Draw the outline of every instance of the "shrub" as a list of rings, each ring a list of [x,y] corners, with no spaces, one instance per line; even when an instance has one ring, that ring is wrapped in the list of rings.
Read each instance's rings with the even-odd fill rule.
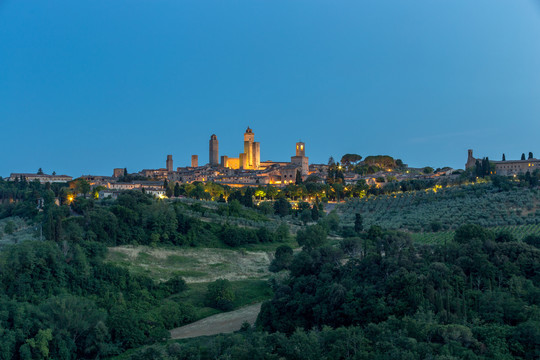
[[[232,290],[232,286],[229,280],[223,279],[218,279],[208,285],[207,289],[206,298],[206,304],[211,307],[222,310],[227,311],[232,309],[235,298],[234,290]]]

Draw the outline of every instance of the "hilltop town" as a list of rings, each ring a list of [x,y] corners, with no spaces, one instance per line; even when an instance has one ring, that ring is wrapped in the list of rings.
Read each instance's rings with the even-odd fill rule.
[[[208,162],[200,165],[198,155],[191,155],[191,166],[174,168],[173,155],[166,155],[165,168],[145,169],[130,174],[126,168],[114,168],[112,176],[96,175],[83,175],[75,180],[88,182],[89,190],[94,191],[96,197],[104,198],[109,197],[116,198],[121,191],[138,190],[162,198],[173,195],[172,189],[177,185],[199,183],[212,183],[231,188],[258,187],[270,186],[283,188],[289,185],[304,183],[319,184],[341,184],[346,188],[361,185],[361,189],[373,188],[380,189],[388,187],[394,190],[395,185],[403,181],[418,179],[435,179],[443,177],[449,182],[454,181],[465,172],[447,167],[435,169],[428,166],[421,168],[411,168],[398,159],[382,155],[362,157],[356,154],[345,154],[337,163],[332,157],[327,164],[309,164],[305,142],[297,142],[289,161],[260,161],[261,144],[255,140],[255,132],[248,126],[243,136],[243,152],[236,156],[220,155],[217,134],[210,135]],[[521,160],[506,160],[504,155],[502,161],[492,161],[487,158],[477,159],[473,157],[473,150],[469,149],[465,170],[477,176],[492,175],[514,176],[526,174],[540,168],[540,161],[530,153],[528,158],[523,154]],[[7,181],[38,181],[43,184],[48,183],[64,183],[73,181],[73,177],[67,175],[45,174],[41,169],[36,173],[12,173]]]

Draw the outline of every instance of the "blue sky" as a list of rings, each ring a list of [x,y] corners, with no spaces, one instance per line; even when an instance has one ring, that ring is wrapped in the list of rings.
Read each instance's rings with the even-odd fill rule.
[[[188,165],[191,154],[198,154],[200,163],[208,162],[208,140],[214,132],[220,141],[220,155],[237,156],[242,150],[243,132],[249,124],[261,146],[261,160],[287,160],[293,154],[295,141],[304,140],[310,162],[327,162],[330,155],[339,158],[346,152],[366,155],[386,154],[402,159],[411,166],[464,167],[467,148],[473,148],[476,155],[498,159],[504,151],[508,159],[519,158],[522,152],[532,152],[540,158],[540,0],[352,0],[282,0],[209,1],[154,0],[30,1],[0,0],[0,177],[15,172],[55,171],[75,176],[87,173],[109,175],[114,167],[126,167],[131,171],[165,166],[166,154],[173,154],[175,167]]]

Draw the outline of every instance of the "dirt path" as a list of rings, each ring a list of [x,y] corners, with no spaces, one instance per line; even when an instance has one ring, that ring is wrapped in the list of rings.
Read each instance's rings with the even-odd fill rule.
[[[256,304],[247,306],[230,312],[218,314],[208,317],[188,325],[171,330],[171,339],[180,339],[214,335],[222,333],[231,333],[240,329],[242,324],[245,322],[254,323],[260,311],[262,302]]]

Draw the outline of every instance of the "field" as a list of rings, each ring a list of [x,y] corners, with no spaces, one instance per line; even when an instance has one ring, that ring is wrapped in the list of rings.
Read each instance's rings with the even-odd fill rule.
[[[372,196],[362,199],[349,201],[336,207],[344,225],[353,226],[355,213],[360,213],[364,221],[364,227],[368,228],[372,225],[378,225],[384,228],[400,230],[409,232],[416,241],[424,243],[441,242],[452,238],[455,229],[464,224],[471,223],[477,224],[497,232],[502,230],[511,232],[517,239],[521,239],[530,234],[540,234],[540,196],[538,191],[525,188],[514,188],[508,191],[501,191],[489,184],[470,185],[431,189],[425,191],[403,192],[388,195]]]
[[[497,233],[503,231],[508,232],[514,236],[518,240],[522,240],[529,235],[540,235],[540,224],[533,225],[512,225],[489,228],[493,231]],[[428,244],[439,243],[443,243],[453,240],[455,232],[453,231],[442,231],[440,232],[430,232],[410,233],[413,240],[419,243]]]
[[[155,248],[140,246],[121,246],[109,248],[107,261],[127,268],[131,272],[137,274],[144,274],[158,281],[165,281],[174,275],[180,275],[188,283],[188,289],[172,298],[193,306],[196,311],[196,320],[222,312],[213,308],[207,307],[204,303],[205,296],[208,284],[217,279],[222,278],[230,281],[236,297],[234,304],[235,309],[269,299],[273,294],[267,281],[271,275],[268,268],[274,252],[236,250],[209,248]]]
[[[109,248],[108,261],[127,268],[134,273],[143,273],[158,281],[165,281],[175,274],[182,276],[187,283],[209,282],[221,278],[230,280],[265,279],[269,277],[268,267],[272,257],[272,252],[257,251],[234,250],[215,248],[154,248],[142,246],[120,246]]]

